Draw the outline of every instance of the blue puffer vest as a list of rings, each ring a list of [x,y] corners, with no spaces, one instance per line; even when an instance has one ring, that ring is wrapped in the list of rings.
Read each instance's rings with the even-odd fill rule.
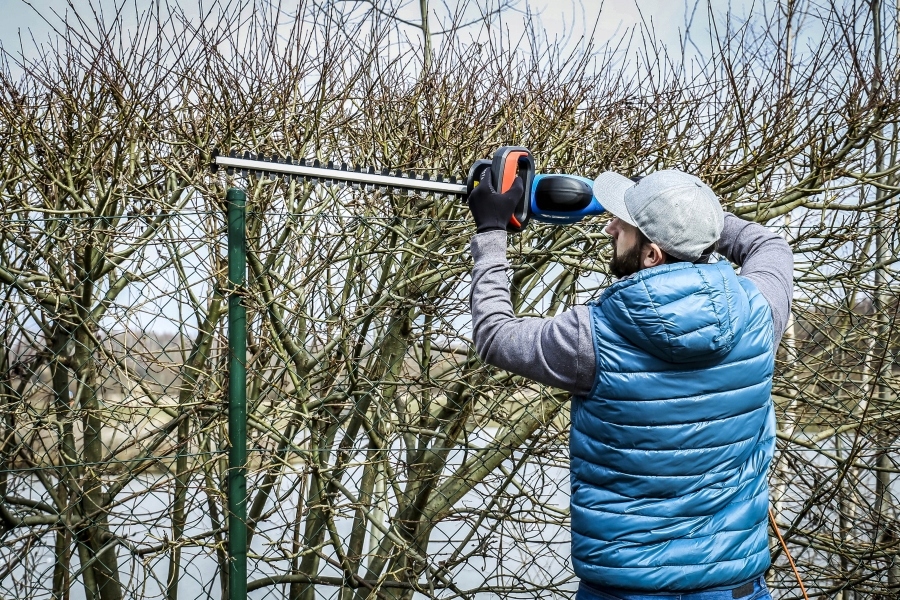
[[[571,503],[572,549],[575,573],[588,583],[643,592],[692,591],[742,583],[762,573],[770,563],[767,535],[768,486],[766,473],[774,451],[775,423],[770,394],[773,371],[773,326],[769,304],[750,281],[737,276],[728,263],[703,265],[679,263],[644,270],[611,286],[591,308],[597,373],[591,394],[573,399],[571,414]]]

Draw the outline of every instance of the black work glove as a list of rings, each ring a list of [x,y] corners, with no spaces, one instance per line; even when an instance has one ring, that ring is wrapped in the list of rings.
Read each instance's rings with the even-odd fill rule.
[[[478,233],[497,230],[505,231],[518,203],[522,199],[524,192],[524,185],[521,177],[516,176],[514,183],[506,193],[500,193],[495,190],[491,182],[490,166],[486,166],[481,173],[478,184],[468,197],[468,205],[475,221]]]

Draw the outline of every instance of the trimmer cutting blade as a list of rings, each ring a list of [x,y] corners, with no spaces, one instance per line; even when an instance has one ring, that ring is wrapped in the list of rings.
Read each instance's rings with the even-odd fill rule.
[[[283,159],[275,157],[269,160],[246,153],[240,158],[232,151],[227,157],[214,152],[212,167],[214,171],[222,166],[229,173],[239,172],[270,176],[278,175],[303,178],[311,181],[329,183],[336,182],[359,186],[371,186],[383,189],[406,190],[429,194],[448,195],[466,199],[477,184],[484,169],[490,169],[492,187],[501,193],[509,190],[517,176],[522,178],[525,192],[518,203],[507,227],[507,231],[514,233],[523,231],[532,218],[541,222],[564,225],[577,222],[588,216],[605,212],[592,193],[592,180],[580,176],[563,174],[536,174],[532,155],[526,147],[504,146],[497,150],[491,160],[477,160],[470,169],[465,184],[458,182],[455,177],[444,178],[441,174],[432,179],[427,173],[384,169],[377,173],[373,167],[349,166],[344,162],[337,166],[330,160],[324,167],[319,160],[308,161],[303,158],[296,162],[290,157]]]

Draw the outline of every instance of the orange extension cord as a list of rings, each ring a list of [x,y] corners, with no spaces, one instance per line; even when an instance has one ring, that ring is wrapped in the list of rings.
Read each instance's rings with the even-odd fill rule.
[[[809,600],[806,590],[801,578],[790,553],[779,529],[777,525],[774,510],[769,506],[769,516],[771,524],[779,540],[797,580],[804,599]]]

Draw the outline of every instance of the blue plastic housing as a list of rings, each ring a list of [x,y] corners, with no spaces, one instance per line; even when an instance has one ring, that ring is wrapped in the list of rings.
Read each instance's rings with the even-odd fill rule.
[[[531,217],[537,221],[562,225],[576,223],[587,216],[600,214],[606,211],[597,199],[593,197],[593,180],[580,176],[564,174],[536,174],[532,182],[530,204]]]

